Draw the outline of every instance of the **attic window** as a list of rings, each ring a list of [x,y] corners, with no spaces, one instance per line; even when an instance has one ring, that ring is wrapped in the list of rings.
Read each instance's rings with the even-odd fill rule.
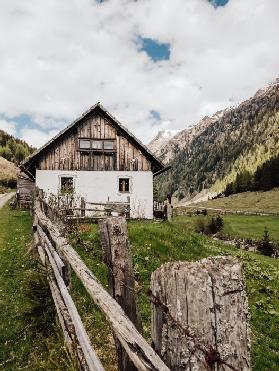
[[[60,180],[60,192],[64,194],[70,194],[74,192],[74,186],[73,177],[61,177]]]
[[[115,150],[115,140],[113,139],[95,139],[79,138],[79,150],[82,151],[86,152],[93,151],[101,151],[114,152]]]
[[[90,140],[86,140],[80,139],[79,141],[79,145],[80,149],[90,149]]]
[[[93,140],[92,143],[92,148],[95,149],[103,149],[103,141],[101,140]]]
[[[107,150],[112,150],[114,147],[114,141],[110,140],[104,140],[104,149]]]
[[[119,192],[124,193],[129,193],[130,191],[130,179],[128,178],[119,178]]]

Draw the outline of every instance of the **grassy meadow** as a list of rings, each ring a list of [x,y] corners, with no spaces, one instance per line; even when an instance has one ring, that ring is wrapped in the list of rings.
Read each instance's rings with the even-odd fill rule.
[[[51,299],[46,280],[36,262],[27,252],[32,240],[32,222],[30,214],[25,211],[12,210],[6,205],[0,211],[0,370],[10,371],[21,370],[35,371],[42,370],[70,370],[71,363],[63,347],[63,339],[56,327],[54,305]]]
[[[213,208],[225,210],[246,212],[246,211],[250,212],[271,213],[279,213],[279,187],[269,191],[253,192],[246,192],[233,195],[227,197],[219,198],[194,204],[189,207],[182,207],[182,209],[188,210],[192,209],[196,211],[197,207]]]
[[[230,238],[236,238],[251,239],[260,240],[263,236],[265,228],[268,230],[270,239],[274,241],[279,244],[279,216],[263,216],[253,215],[249,216],[245,215],[228,214],[226,215],[222,215],[224,222],[224,227],[221,232],[221,234]],[[188,229],[193,232],[195,231],[195,226],[198,219],[202,219],[207,217],[194,215],[190,216],[177,216],[175,219],[176,223]],[[210,218],[210,212],[207,218]]]
[[[278,370],[279,358],[279,339],[278,335],[279,319],[279,260],[252,253],[241,251],[192,232],[188,229],[187,220],[176,218],[172,224],[166,222],[158,223],[139,221],[128,222],[129,236],[132,248],[139,306],[142,318],[145,338],[151,342],[150,325],[150,302],[148,292],[151,273],[163,263],[176,260],[195,261],[209,256],[224,255],[233,255],[242,261],[245,272],[251,317],[252,341],[252,359],[254,371]],[[30,298],[24,289],[33,275],[38,273],[38,266],[26,252],[31,240],[31,219],[29,213],[22,211],[11,211],[7,206],[0,210],[0,369],[7,370],[75,370],[64,349],[60,332],[55,329],[55,321],[52,319],[53,326],[44,324],[51,327],[46,335],[38,329],[34,332],[33,319],[26,316],[26,311],[30,306]],[[73,273],[71,292],[93,344],[106,370],[117,370],[113,339],[110,328],[103,315],[94,304],[77,277]],[[93,224],[86,224],[78,227],[78,231],[71,233],[70,238],[74,247],[103,285],[107,287],[107,268],[101,261],[102,256],[98,226]],[[45,299],[44,305],[39,314],[42,318],[48,317],[53,308],[53,304]]]
[[[209,256],[224,255],[233,255],[242,261],[245,272],[251,317],[252,339],[252,354],[253,370],[257,371],[270,370],[278,370],[279,358],[279,339],[278,335],[279,317],[279,260],[252,253],[242,251],[193,233],[180,222],[176,220],[170,224],[166,222],[158,224],[151,222],[130,221],[128,227],[132,248],[139,306],[143,324],[145,338],[151,341],[150,328],[150,302],[148,293],[151,273],[163,263],[176,260],[195,261]],[[79,310],[91,335],[92,341],[104,365],[106,370],[116,370],[116,364],[111,332],[103,316],[94,305],[77,279],[74,279],[73,289]],[[107,286],[107,271],[105,266],[101,261],[101,252],[99,232],[97,225],[85,225],[80,228],[81,241],[76,234],[72,234],[72,242],[76,249],[88,266],[103,284]]]

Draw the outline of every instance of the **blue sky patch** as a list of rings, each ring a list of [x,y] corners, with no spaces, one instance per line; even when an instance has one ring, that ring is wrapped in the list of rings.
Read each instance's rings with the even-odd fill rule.
[[[160,112],[159,112],[155,110],[151,110],[150,113],[153,118],[157,120],[161,120]]]
[[[161,43],[157,41],[150,38],[144,38],[140,37],[141,47],[140,51],[141,50],[145,51],[150,58],[155,62],[162,60],[169,60],[170,58],[170,44],[166,43]]]
[[[224,6],[230,1],[228,0],[209,0],[209,2],[215,7]]]

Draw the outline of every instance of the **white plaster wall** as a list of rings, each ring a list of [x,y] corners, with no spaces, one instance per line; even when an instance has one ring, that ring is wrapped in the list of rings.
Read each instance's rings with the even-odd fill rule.
[[[57,194],[59,190],[61,176],[72,176],[74,179],[75,194],[79,196],[84,197],[87,202],[127,201],[127,196],[130,196],[131,214],[131,218],[140,218],[153,219],[153,173],[150,171],[77,171],[52,170],[36,170],[36,186],[42,189],[48,194],[52,193]],[[120,193],[118,189],[118,177],[130,177],[130,193]]]

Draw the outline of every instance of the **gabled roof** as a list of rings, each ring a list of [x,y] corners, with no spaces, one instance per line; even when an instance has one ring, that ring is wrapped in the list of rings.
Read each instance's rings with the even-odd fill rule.
[[[60,138],[65,134],[69,132],[81,122],[85,118],[96,112],[97,113],[99,112],[112,121],[119,131],[139,148],[142,152],[155,166],[157,171],[161,171],[164,167],[163,163],[138,139],[124,126],[113,116],[98,102],[69,125],[50,140],[44,145],[25,159],[21,164],[21,167],[25,168],[34,163],[39,155],[46,151],[48,147],[55,143]]]

